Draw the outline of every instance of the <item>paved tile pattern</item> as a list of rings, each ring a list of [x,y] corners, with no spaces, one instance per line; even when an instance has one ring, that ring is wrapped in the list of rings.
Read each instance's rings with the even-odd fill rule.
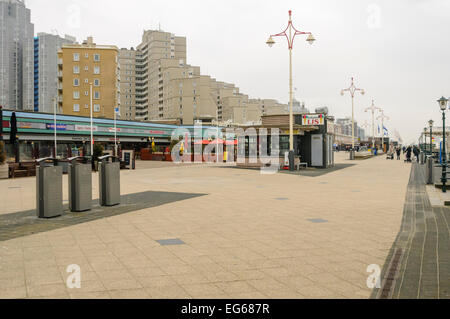
[[[342,163],[337,163],[332,167],[330,167],[326,169],[321,169],[309,168],[291,172],[292,171],[286,170],[281,170],[280,173],[286,174],[290,174],[304,176],[308,176],[313,177],[322,176],[333,172],[351,167],[355,165],[356,164]],[[340,155],[348,156],[348,154],[341,153]],[[323,184],[328,184],[325,182],[323,182]]]
[[[161,246],[178,245],[183,245],[185,244],[182,240],[178,239],[164,239],[162,240],[157,240],[157,241]]]
[[[374,292],[373,297],[384,298],[434,298],[450,298],[450,231],[449,227],[450,221],[450,209],[446,207],[432,206],[428,197],[425,184],[425,166],[415,163],[412,170],[405,204],[403,221],[400,232],[392,248],[383,272],[383,286],[381,290]]]
[[[316,177],[286,174],[262,175],[259,171],[212,167],[201,165],[160,167],[121,172],[121,188],[125,194],[141,193],[146,191],[199,194],[209,194],[78,224],[0,242],[0,298],[294,298],[368,298],[373,291],[366,286],[368,264],[377,264],[383,266],[400,227],[410,168],[409,164],[387,161],[383,158],[375,158]],[[33,178],[0,181],[0,215],[34,209],[35,182]],[[81,289],[70,289],[65,285],[69,275],[67,267],[74,264],[81,268]],[[186,244],[162,246],[156,240],[178,238]],[[337,164],[349,164],[343,154],[336,154]],[[308,219],[326,219],[329,223],[311,223]],[[98,196],[98,189],[93,184],[94,198]],[[66,182],[63,196],[67,199]],[[274,198],[289,198],[280,202]]]
[[[116,206],[108,207],[103,207],[99,206],[98,201],[94,200],[92,204],[92,210],[84,212],[71,212],[67,205],[63,206],[64,212],[61,216],[49,219],[37,219],[35,210],[0,215],[0,241],[6,240],[70,226],[118,215],[166,204],[176,201],[185,200],[199,196],[203,196],[206,194],[173,193],[167,192],[153,192],[149,191],[145,192],[125,195],[121,196],[121,204]]]

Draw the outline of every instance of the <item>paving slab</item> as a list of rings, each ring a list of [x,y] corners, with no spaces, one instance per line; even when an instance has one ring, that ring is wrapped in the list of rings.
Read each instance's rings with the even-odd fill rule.
[[[9,227],[35,209],[35,178],[0,181],[0,213],[6,226],[0,246],[0,278],[18,278],[14,287],[1,290],[0,298],[37,298],[35,286],[44,285],[43,294],[69,298],[218,298],[226,296],[230,298],[369,298],[373,292],[366,284],[368,266],[374,264],[384,267],[402,223],[405,199],[412,164],[377,157],[363,161],[348,161],[346,153],[336,153],[336,164],[346,164],[341,168],[308,176],[289,174],[262,175],[259,171],[211,165],[165,165],[121,172],[121,187],[124,196],[147,193],[156,201],[167,193],[183,194],[183,200],[160,201],[159,205],[143,206],[117,214],[103,215],[97,219],[81,218],[75,223],[54,228],[55,220],[26,224],[24,228]],[[79,265],[81,270],[81,289],[61,288],[70,274],[66,270],[70,264]],[[179,239],[185,244],[161,246],[158,240]],[[94,184],[93,197],[98,198],[98,189]],[[64,199],[67,199],[67,186],[64,186]],[[328,221],[315,224],[309,220]]]

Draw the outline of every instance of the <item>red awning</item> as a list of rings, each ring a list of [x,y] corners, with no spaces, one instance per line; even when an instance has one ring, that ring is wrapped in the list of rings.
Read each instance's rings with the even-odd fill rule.
[[[202,140],[195,143],[193,144],[198,145],[202,145],[217,144],[234,145],[238,145],[237,140],[231,141],[219,139],[217,140],[211,140],[213,141],[207,140]]]

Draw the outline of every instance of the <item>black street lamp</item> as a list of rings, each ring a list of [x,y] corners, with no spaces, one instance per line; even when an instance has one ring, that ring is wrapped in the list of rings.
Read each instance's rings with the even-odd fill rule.
[[[433,120],[429,120],[429,123],[428,121],[430,128],[430,155],[433,156],[432,139],[433,138],[432,131],[434,121]]]
[[[442,112],[443,128],[443,136],[442,157],[442,175],[441,179],[442,185],[442,190],[445,194],[446,190],[446,170],[447,166],[446,151],[446,145],[445,124],[445,112],[447,108],[448,103],[448,99],[447,99],[443,97],[442,98],[438,100],[439,105]]]

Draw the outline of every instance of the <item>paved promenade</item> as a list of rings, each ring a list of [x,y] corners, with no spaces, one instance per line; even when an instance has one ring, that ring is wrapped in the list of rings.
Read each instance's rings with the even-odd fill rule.
[[[369,298],[373,291],[367,287],[367,266],[374,264],[383,269],[401,225],[411,166],[400,161],[387,161],[384,156],[364,161],[347,162],[345,153],[336,153],[337,164],[351,164],[325,174],[289,174],[261,175],[258,170],[251,170],[200,165],[175,166],[146,163],[138,170],[121,172],[122,193],[130,198],[146,192],[145,200],[137,198],[135,210],[127,208],[130,202],[126,200],[122,211],[95,218],[86,218],[80,222],[74,217],[62,217],[71,221],[57,228],[50,228],[44,222],[57,224],[58,220],[40,221],[38,227],[31,211],[35,206],[35,178],[0,181],[0,233],[6,234],[0,241],[0,298],[297,298]],[[81,268],[81,289],[70,289],[66,287],[67,265],[78,264]],[[30,224],[19,234],[11,229],[11,220],[16,220],[18,225]],[[94,197],[98,196],[97,174],[93,178]],[[64,196],[67,201],[66,175]],[[157,201],[162,193],[166,201]]]
[[[440,206],[433,206],[427,193],[425,183],[425,166],[414,163],[408,188],[401,230],[391,250],[390,255],[383,271],[384,280],[382,289],[373,294],[379,298],[401,298],[414,299],[418,298],[435,299],[450,299],[450,208],[444,207],[442,201]],[[432,195],[437,196],[431,191]]]

